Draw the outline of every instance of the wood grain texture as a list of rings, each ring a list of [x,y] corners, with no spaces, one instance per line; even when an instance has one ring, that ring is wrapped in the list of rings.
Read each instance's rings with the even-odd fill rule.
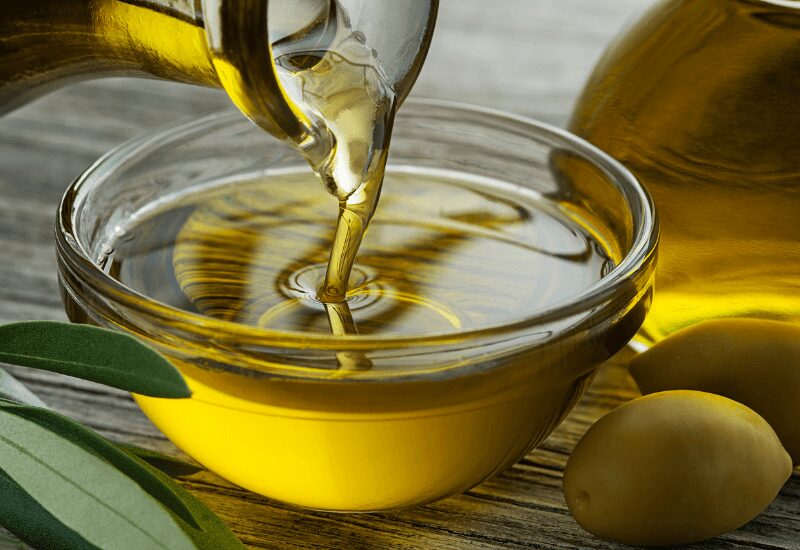
[[[601,416],[637,394],[624,368],[611,364],[603,367],[582,403],[543,445],[509,470],[466,493],[435,504],[401,512],[363,515],[342,515],[296,510],[244,491],[205,471],[182,481],[228,523],[247,545],[258,548],[576,548],[613,549],[621,546],[598,540],[582,531],[567,512],[561,489],[561,477],[568,454],[588,427]],[[55,208],[67,184],[93,161],[120,142],[163,124],[184,120],[228,106],[227,98],[220,92],[161,82],[115,79],[78,85],[59,91],[0,120],[0,322],[28,319],[65,319],[57,292],[52,233]],[[630,15],[651,4],[652,0],[444,0],[431,53],[413,95],[448,99],[491,106],[563,125],[583,82],[602,49]],[[18,368],[9,369],[52,406],[109,437],[178,455],[178,451],[152,426],[126,394],[80,380]],[[769,509],[742,529],[693,548],[800,549],[800,475],[795,474]],[[14,547],[0,540],[0,548]]]

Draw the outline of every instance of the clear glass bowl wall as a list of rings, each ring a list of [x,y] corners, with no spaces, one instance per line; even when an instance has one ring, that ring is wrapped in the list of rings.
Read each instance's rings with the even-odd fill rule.
[[[311,508],[346,511],[386,510],[419,504],[457,493],[508,467],[549,434],[581,396],[596,366],[622,348],[639,329],[649,305],[658,237],[657,221],[649,196],[623,167],[590,145],[561,130],[495,111],[431,101],[410,101],[401,109],[395,125],[389,168],[447,171],[470,178],[483,177],[529,188],[563,212],[581,212],[593,235],[620,258],[619,265],[594,285],[566,301],[498,326],[423,336],[330,336],[319,334],[284,333],[240,325],[179,310],[132,291],[108,275],[99,263],[110,243],[160,205],[178,195],[303,165],[293,149],[272,139],[235,112],[222,113],[136,139],[105,156],[81,176],[65,194],[56,227],[60,283],[69,319],[129,332],[156,347],[180,369],[193,391],[192,399],[175,401],[136,397],[143,410],[172,441],[204,465],[237,484],[279,500]],[[341,351],[365,352],[375,367],[344,378],[332,377],[328,364]]]

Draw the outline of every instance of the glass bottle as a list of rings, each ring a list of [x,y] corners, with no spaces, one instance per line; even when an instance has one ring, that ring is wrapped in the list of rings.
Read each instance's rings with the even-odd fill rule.
[[[438,5],[438,0],[416,0],[400,3],[363,0],[27,0],[23,2],[3,2],[0,11],[0,112],[8,111],[49,90],[72,81],[106,75],[143,76],[224,88],[232,100],[247,116],[276,137],[294,142],[308,154],[313,148],[331,142],[323,125],[310,122],[308,114],[287,93],[275,64],[276,57],[302,49],[325,50],[339,11],[347,10],[344,19],[374,49],[401,101],[408,94],[423,62],[429,44]]]
[[[627,165],[653,194],[661,219],[662,237],[653,306],[639,337],[650,344],[680,329],[704,320],[731,317],[748,317],[800,322],[800,155],[796,141],[800,127],[800,2],[787,0],[661,0],[611,46],[594,71],[578,103],[569,127]]]

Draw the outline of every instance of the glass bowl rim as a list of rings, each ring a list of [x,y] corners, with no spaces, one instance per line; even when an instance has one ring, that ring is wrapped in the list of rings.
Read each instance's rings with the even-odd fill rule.
[[[102,292],[101,296],[151,317],[180,321],[182,330],[192,326],[201,335],[214,334],[223,339],[226,335],[253,344],[283,348],[348,349],[369,349],[444,345],[490,337],[498,337],[560,320],[570,316],[595,309],[630,286],[628,282],[649,264],[649,259],[654,256],[659,238],[659,224],[654,202],[648,191],[627,168],[594,145],[561,128],[523,116],[480,106],[444,100],[415,98],[406,101],[398,116],[409,109],[439,109],[501,121],[505,127],[526,130],[532,138],[553,148],[559,146],[592,163],[615,185],[631,207],[636,208],[640,224],[636,226],[631,248],[618,265],[592,285],[571,297],[523,318],[474,329],[417,335],[352,335],[342,336],[274,330],[217,319],[193,313],[156,301],[125,286],[97,266],[76,236],[73,212],[91,190],[130,159],[153,151],[160,145],[169,144],[209,127],[227,126],[248,121],[239,111],[229,108],[186,122],[169,124],[134,138],[116,147],[101,157],[78,176],[66,190],[57,211],[56,228],[56,243],[58,255],[69,267],[106,285],[113,292]],[[97,292],[96,284],[90,290]]]

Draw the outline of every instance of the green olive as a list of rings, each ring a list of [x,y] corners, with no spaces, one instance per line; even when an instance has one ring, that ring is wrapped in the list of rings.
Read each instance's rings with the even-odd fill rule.
[[[698,391],[669,391],[638,398],[621,406],[596,422],[577,445],[567,464],[563,482],[566,501],[577,522],[586,530],[599,537],[627,544],[649,546],[684,544],[708,539],[737,528],[749,521],[769,505],[792,472],[791,461],[775,433],[766,421],[746,406],[724,397]]]
[[[643,394],[674,389],[693,389],[722,395],[750,407],[771,424],[796,465],[800,465],[800,326],[792,323],[747,319],[728,319],[705,322],[680,331],[660,342],[631,361],[630,366],[631,373]]]

